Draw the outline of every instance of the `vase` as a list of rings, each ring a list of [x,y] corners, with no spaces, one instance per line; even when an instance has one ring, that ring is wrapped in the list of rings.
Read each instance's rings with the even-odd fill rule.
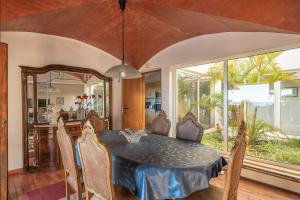
[[[77,116],[79,116],[77,118],[81,120],[85,119],[85,110],[83,108],[79,108],[77,112]]]

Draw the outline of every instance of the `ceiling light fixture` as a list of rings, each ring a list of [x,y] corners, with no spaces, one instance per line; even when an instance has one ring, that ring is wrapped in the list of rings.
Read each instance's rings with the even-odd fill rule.
[[[60,91],[61,90],[52,86],[51,71],[50,73],[50,83],[48,88],[47,89],[48,93],[59,93]]]
[[[139,78],[141,77],[141,73],[136,69],[129,65],[125,64],[125,44],[124,40],[125,36],[124,25],[124,14],[126,6],[126,0],[119,0],[120,10],[121,8],[122,20],[122,42],[121,46],[122,50],[122,62],[120,65],[116,65],[107,70],[105,73],[106,76],[119,79],[119,81],[122,79],[134,79]]]

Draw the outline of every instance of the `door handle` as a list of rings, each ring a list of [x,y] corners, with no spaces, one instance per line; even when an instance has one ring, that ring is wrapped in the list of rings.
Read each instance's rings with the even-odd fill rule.
[[[7,126],[7,120],[3,119],[1,119],[0,122],[0,128],[6,128]]]
[[[123,107],[122,109],[122,113],[126,114],[125,113],[125,111],[129,109],[128,107]]]

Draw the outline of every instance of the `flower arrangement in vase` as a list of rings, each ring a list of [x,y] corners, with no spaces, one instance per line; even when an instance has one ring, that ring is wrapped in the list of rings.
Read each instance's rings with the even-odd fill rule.
[[[79,117],[80,115],[80,119],[85,119],[89,111],[89,107],[94,104],[93,103],[93,102],[95,99],[97,100],[102,98],[101,94],[96,97],[96,95],[88,95],[84,94],[81,96],[77,96],[76,99],[75,104],[78,105],[78,111],[77,109],[78,115]]]

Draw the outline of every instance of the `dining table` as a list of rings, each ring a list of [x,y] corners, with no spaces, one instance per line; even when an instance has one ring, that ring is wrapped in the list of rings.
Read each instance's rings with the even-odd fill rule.
[[[225,159],[214,149],[198,142],[184,140],[148,133],[147,136],[143,136],[138,143],[129,143],[123,135],[119,134],[119,131],[105,131],[96,133],[99,137],[100,142],[105,143],[109,148],[112,159],[112,176],[113,184],[124,187],[137,196],[138,200],[149,200],[168,199],[183,198],[197,191],[206,189],[210,187],[209,182],[211,178],[216,177],[222,169],[227,163]],[[75,142],[76,157],[77,165],[81,166],[77,145]]]

